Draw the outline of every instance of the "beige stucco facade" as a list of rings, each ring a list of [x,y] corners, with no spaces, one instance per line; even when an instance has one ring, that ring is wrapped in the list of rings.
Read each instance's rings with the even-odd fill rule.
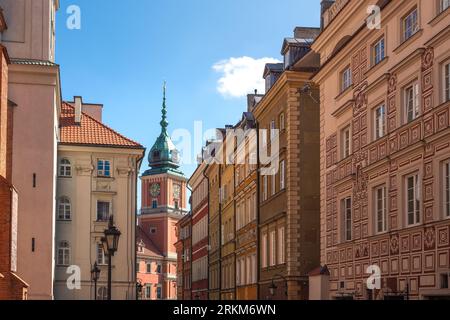
[[[107,221],[98,221],[97,214],[98,201],[111,203],[109,214],[114,215],[114,222],[121,233],[118,250],[112,261],[112,300],[128,300],[136,298],[135,233],[136,209],[136,187],[138,171],[143,153],[142,149],[131,149],[66,145],[59,145],[58,150],[58,161],[64,159],[69,160],[72,166],[72,177],[58,177],[58,186],[57,199],[66,198],[70,200],[72,218],[68,221],[56,220],[56,251],[61,241],[67,241],[70,246],[70,262],[66,265],[56,265],[55,274],[55,298],[66,300],[94,300],[94,285],[91,279],[91,270],[96,260],[101,270],[98,286],[98,299],[104,299],[103,293],[107,290],[107,265],[98,260],[98,248],[107,226]],[[81,289],[69,290],[66,283],[69,276],[66,272],[69,265],[75,265],[81,268]],[[108,178],[98,177],[96,168],[98,159],[107,159],[111,161],[111,168],[112,176]]]
[[[337,1],[324,15],[325,28],[312,47],[321,56],[321,69],[313,79],[320,86],[321,118],[321,261],[330,271],[329,298],[382,299],[392,295],[406,295],[414,299],[425,299],[446,296],[450,294],[444,278],[450,272],[450,230],[446,168],[450,156],[449,131],[449,98],[446,94],[445,66],[449,64],[450,16],[449,9],[441,10],[440,1],[411,0],[375,1]],[[381,290],[367,291],[366,271],[370,264],[381,268]],[[381,29],[370,29],[365,26],[368,5],[381,5]],[[343,85],[344,70],[350,70],[351,83],[348,87]]]

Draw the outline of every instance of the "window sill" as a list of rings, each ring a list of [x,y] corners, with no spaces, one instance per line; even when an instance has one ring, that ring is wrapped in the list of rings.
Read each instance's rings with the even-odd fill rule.
[[[404,49],[412,42],[420,37],[423,33],[423,29],[420,29],[417,31],[411,36],[407,39],[402,41],[400,45],[392,51],[394,51],[394,53],[399,54]]]
[[[369,76],[377,70],[379,69],[388,62],[389,58],[388,56],[385,56],[379,63],[375,64],[374,63],[366,73],[367,78]]]
[[[55,221],[63,223],[65,222],[68,223],[72,222],[72,219],[68,220],[58,219]]]
[[[71,176],[63,176],[59,175],[58,178],[67,179],[69,179],[73,177]]]
[[[349,92],[352,90],[353,86],[354,85],[350,85],[349,87],[341,91],[335,98],[336,102],[337,101],[339,100]]]
[[[444,19],[450,12],[450,7],[438,13],[432,20],[428,22],[429,25],[434,26]]]

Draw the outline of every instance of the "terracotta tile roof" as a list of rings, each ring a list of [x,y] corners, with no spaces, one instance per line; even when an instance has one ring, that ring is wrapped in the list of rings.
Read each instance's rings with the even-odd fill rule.
[[[151,257],[163,258],[163,256],[161,252],[157,249],[153,242],[148,236],[143,229],[139,226],[137,226],[137,245],[142,242],[144,244],[144,248],[143,252],[138,252],[139,257],[140,256],[144,256]]]
[[[132,140],[125,137],[107,126],[84,113],[82,115],[81,124],[75,124],[75,112],[74,107],[63,101],[60,120],[60,143],[63,144],[89,145],[126,148],[133,148],[140,149],[144,147],[142,145]]]

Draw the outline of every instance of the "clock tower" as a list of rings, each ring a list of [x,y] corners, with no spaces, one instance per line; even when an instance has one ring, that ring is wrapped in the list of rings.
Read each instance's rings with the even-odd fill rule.
[[[148,154],[149,168],[141,177],[142,195],[141,211],[138,220],[137,240],[138,252],[138,260],[145,260],[146,266],[150,263],[153,273],[152,263],[158,266],[157,270],[160,274],[158,283],[150,284],[152,290],[157,286],[158,292],[151,298],[160,299],[176,299],[176,268],[177,258],[176,249],[174,245],[177,241],[176,223],[188,213],[186,197],[186,186],[187,180],[179,168],[180,164],[179,154],[168,134],[167,130],[168,126],[166,104],[166,87],[164,83],[161,128],[161,132],[155,143]],[[152,252],[157,252],[158,256],[147,257],[141,256],[140,252],[146,252],[142,246],[152,246]],[[149,286],[148,282],[143,285]]]

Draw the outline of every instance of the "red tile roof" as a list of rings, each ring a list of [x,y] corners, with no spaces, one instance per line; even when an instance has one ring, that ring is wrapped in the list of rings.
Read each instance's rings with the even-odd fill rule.
[[[145,256],[150,257],[163,258],[163,256],[161,252],[157,249],[153,242],[148,236],[143,229],[139,226],[137,226],[137,242],[138,246],[141,242],[144,244],[143,250],[144,248],[143,252],[138,252],[139,257],[140,256]]]
[[[60,120],[60,134],[61,136],[60,143],[63,144],[89,145],[115,147],[128,148],[143,148],[142,145],[132,140],[125,137],[107,126],[84,113],[82,115],[80,124],[75,123],[75,111],[74,107],[63,101]]]

